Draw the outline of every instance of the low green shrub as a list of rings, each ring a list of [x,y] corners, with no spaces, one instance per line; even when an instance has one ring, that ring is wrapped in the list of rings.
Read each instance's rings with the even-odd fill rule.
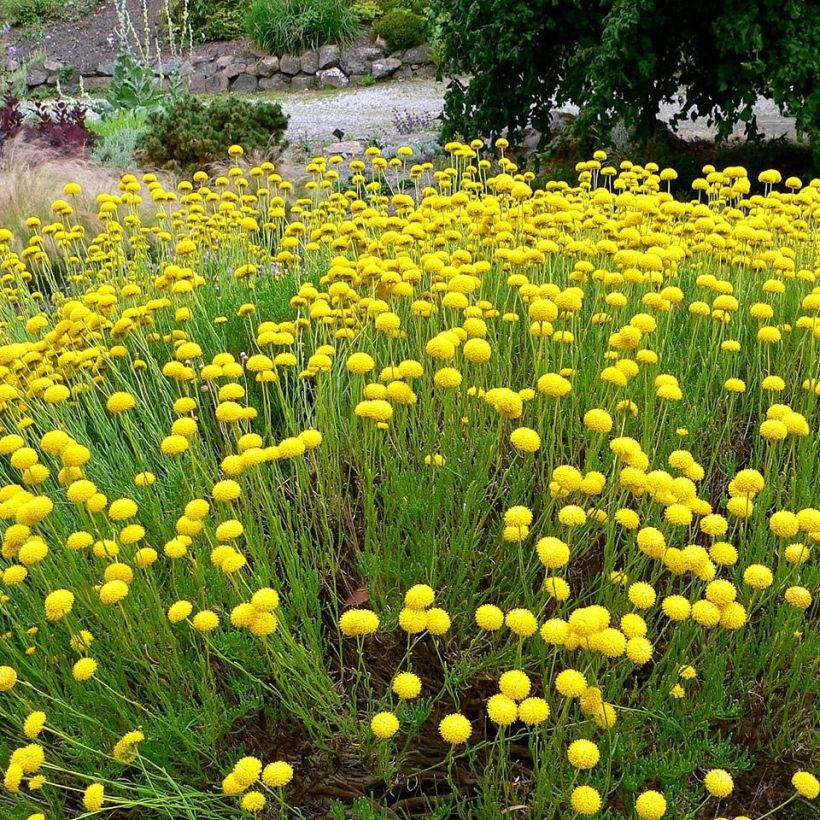
[[[100,0],[43,0],[0,0],[0,23],[5,22],[16,27],[35,27],[57,21],[75,20],[99,4]]]
[[[248,34],[261,47],[275,54],[291,53],[329,43],[339,44],[348,42],[354,38],[360,29],[359,19],[352,5],[346,0],[254,0],[248,15],[247,28]]]
[[[192,171],[224,158],[230,145],[238,144],[247,149],[269,150],[283,145],[287,119],[278,103],[259,102],[252,104],[232,96],[216,98],[213,102],[206,103],[190,95],[184,95],[165,108],[150,115],[148,119],[148,130],[139,145],[138,156],[140,160],[153,166],[178,171]]]
[[[65,10],[65,0],[4,0],[0,6],[0,19],[4,19],[12,25],[21,26],[28,26],[50,22],[60,17]]]
[[[172,18],[178,25],[184,21],[189,25],[196,40],[213,41],[235,39],[244,35],[246,22],[251,0],[172,0]]]
[[[147,110],[142,108],[112,111],[96,121],[88,121],[89,130],[98,136],[91,153],[92,158],[102,163],[122,169],[129,167],[140,142],[149,130]]]
[[[424,43],[427,37],[428,31],[427,20],[422,16],[414,12],[400,8],[395,8],[376,21],[374,28],[377,34],[385,39],[391,51],[407,49]]]

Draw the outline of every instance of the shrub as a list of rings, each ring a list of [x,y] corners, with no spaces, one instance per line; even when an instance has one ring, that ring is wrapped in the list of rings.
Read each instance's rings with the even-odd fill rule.
[[[259,102],[252,104],[234,97],[218,98],[208,104],[193,96],[184,95],[166,108],[150,115],[148,122],[149,129],[139,146],[139,157],[154,166],[178,170],[188,170],[201,167],[222,158],[230,144],[240,144],[246,149],[271,149],[283,145],[283,136],[287,126],[287,119],[278,103]]]
[[[2,4],[3,17],[12,25],[27,26],[49,22],[58,18],[65,9],[65,0],[4,0]]]
[[[19,100],[9,95],[4,98],[0,107],[0,146],[3,142],[19,137],[26,141],[40,143],[58,153],[82,153],[94,143],[94,135],[86,126],[86,110],[80,103],[61,100],[55,102],[31,101],[27,113],[23,114]]]
[[[713,120],[721,137],[729,136],[735,123],[746,122],[749,135],[756,135],[753,107],[759,94],[769,95],[785,113],[796,117],[797,130],[814,141],[816,161],[820,165],[820,86],[817,82],[817,45],[820,40],[820,5],[791,2],[776,5],[764,3],[671,3],[659,0],[529,0],[432,0],[431,9],[439,27],[442,50],[441,71],[449,76],[470,75],[469,86],[453,80],[447,92],[445,137],[462,132],[473,132],[478,121],[490,136],[507,129],[514,140],[529,122],[548,138],[550,109],[569,100],[581,107],[576,132],[608,136],[621,122],[641,141],[655,137],[660,103],[680,97],[684,100],[678,120],[700,115]]]
[[[295,52],[329,43],[345,43],[353,39],[359,31],[359,21],[355,11],[347,0],[255,0],[249,12],[247,26],[248,33],[259,46],[273,53],[279,54]]]
[[[385,39],[391,51],[403,50],[422,44],[427,36],[428,28],[426,18],[414,12],[399,8],[396,8],[388,12],[376,22],[374,28],[377,34]]]
[[[99,162],[123,169],[130,164],[140,142],[148,132],[147,111],[141,108],[130,110],[115,111],[94,122],[89,122],[89,129],[97,135],[97,141],[92,150],[92,157]]]
[[[99,0],[1,0],[0,5],[0,21],[4,21],[16,26],[36,26],[57,21],[64,21],[68,19],[76,19],[98,4]]]
[[[187,10],[187,22],[196,38],[207,41],[226,40],[241,37],[245,32],[245,24],[250,4],[249,0],[192,0],[174,0],[172,7],[172,18],[177,23],[183,22]]]

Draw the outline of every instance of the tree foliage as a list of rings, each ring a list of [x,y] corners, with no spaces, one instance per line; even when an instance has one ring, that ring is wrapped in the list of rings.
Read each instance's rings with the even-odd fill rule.
[[[657,127],[656,117],[660,104],[680,99],[682,108],[676,120],[705,115],[716,125],[719,137],[727,137],[738,122],[744,122],[749,136],[757,134],[753,107],[759,95],[771,96],[785,114],[795,117],[798,131],[812,140],[816,156],[820,156],[820,4],[798,0],[658,0],[432,0],[439,27],[442,73],[472,76],[470,83],[451,81],[445,106],[445,132],[470,134],[480,122],[489,134],[508,129],[514,137],[529,122],[548,138],[550,109],[571,101],[582,108],[576,129],[604,136],[622,122],[637,139],[650,137]]]

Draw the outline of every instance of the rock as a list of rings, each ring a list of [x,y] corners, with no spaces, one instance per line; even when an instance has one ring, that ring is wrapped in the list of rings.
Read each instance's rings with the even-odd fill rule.
[[[550,133],[557,134],[563,133],[569,130],[573,124],[576,117],[571,113],[559,111],[552,111],[550,114]]]
[[[213,57],[204,53],[199,55],[194,55],[190,61],[195,65],[199,65],[205,63],[213,62]]]
[[[379,36],[375,40],[375,46],[379,48],[383,51],[387,49],[387,41],[383,37]]]
[[[218,70],[220,70],[225,68],[235,61],[233,55],[223,55],[218,57],[216,61],[216,66]]]
[[[246,72],[246,66],[242,63],[232,63],[225,67],[222,72],[228,79],[232,79]]]
[[[412,67],[408,64],[403,64],[399,69],[394,76],[403,79],[408,79],[412,78],[413,74]]]
[[[531,156],[537,152],[542,136],[542,133],[536,129],[529,126],[525,129],[522,142],[521,143],[521,150],[525,156]]]
[[[216,62],[210,62],[202,63],[196,66],[196,73],[201,74],[206,77],[212,76],[217,72]]]
[[[288,81],[286,77],[280,74],[277,74],[271,77],[260,79],[258,85],[260,90],[267,91],[280,90],[288,87]]]
[[[172,76],[176,72],[179,70],[181,64],[179,60],[171,60],[159,64],[156,70],[156,73],[164,77]]]
[[[370,44],[362,46],[359,50],[360,54],[366,59],[369,60],[379,59],[385,55],[385,47],[379,47],[375,45],[368,45]]]
[[[321,88],[337,88],[349,86],[349,79],[341,69],[337,68],[331,68],[318,72],[319,84]]]
[[[178,73],[180,77],[187,77],[193,75],[195,71],[195,68],[192,62],[187,59],[180,64],[179,68]]]
[[[208,77],[200,73],[195,73],[188,78],[188,90],[192,93],[204,93],[207,89]]]
[[[218,73],[206,78],[204,91],[212,93],[227,91],[229,86],[229,80],[223,73]]]
[[[363,144],[359,141],[345,141],[330,144],[324,147],[324,152],[331,155],[337,154],[344,156],[354,156],[362,154],[364,150]]]
[[[302,75],[293,76],[291,83],[291,88],[295,90],[305,90],[314,86],[316,81],[314,76]]]
[[[260,77],[268,78],[274,75],[279,69],[279,59],[275,56],[266,56],[259,60],[256,65],[256,74]]]
[[[26,76],[26,85],[29,87],[35,87],[46,83],[48,76],[46,71],[39,69],[30,69]]]
[[[367,59],[364,55],[362,48],[354,48],[350,49],[345,49],[341,54],[339,64],[342,71],[346,74],[364,74],[369,73],[369,67]]]
[[[425,64],[433,62],[432,50],[429,44],[423,44],[406,50],[402,58],[405,63],[416,64]]]
[[[436,75],[436,70],[435,65],[430,64],[413,67],[413,76],[426,79],[434,79]]]
[[[311,75],[315,75],[318,70],[318,56],[317,51],[309,50],[302,53],[300,61],[302,74],[303,73]]]
[[[258,90],[258,81],[255,75],[247,73],[240,73],[233,81],[230,86],[230,90],[236,92],[252,92]]]
[[[85,91],[104,89],[109,87],[111,83],[111,78],[104,76],[89,76],[87,77],[83,77],[83,87]]]
[[[256,45],[253,41],[247,39],[240,41],[242,46],[239,52],[240,57],[247,62],[254,62],[257,60],[266,56],[265,50]]]
[[[115,65],[114,61],[113,60],[100,63],[96,70],[96,74],[103,76],[112,77],[114,73]]]
[[[370,77],[369,73],[367,74],[350,74],[349,77],[350,84],[355,86],[359,86],[364,84],[365,79]]]
[[[300,72],[301,68],[301,61],[299,57],[292,55],[283,55],[279,61],[279,69],[282,73],[290,76],[294,76]]]
[[[43,69],[49,72],[59,72],[66,66],[62,62],[58,60],[46,59],[43,63]]]
[[[386,59],[377,60],[372,63],[371,69],[371,73],[376,79],[380,79],[388,77],[394,74],[402,65],[401,59],[396,58],[384,58]]]
[[[318,53],[318,63],[317,70],[330,68],[338,66],[341,54],[341,48],[337,45],[325,45],[320,47]]]

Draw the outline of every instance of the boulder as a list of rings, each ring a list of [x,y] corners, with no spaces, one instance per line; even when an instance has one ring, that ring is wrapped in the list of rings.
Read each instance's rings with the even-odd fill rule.
[[[275,76],[260,79],[258,85],[259,89],[263,91],[268,91],[279,90],[289,87],[288,78],[280,74],[273,75]]]
[[[204,93],[207,89],[208,77],[200,73],[195,73],[188,78],[188,90],[192,93]]]
[[[339,88],[349,86],[349,79],[341,69],[337,68],[331,68],[318,72],[319,84],[321,88]]]
[[[318,70],[318,52],[311,50],[303,52],[300,59],[302,73],[311,75],[315,75]]]
[[[377,79],[385,78],[393,75],[402,65],[402,61],[397,58],[384,58],[373,62],[371,66],[371,74]]]
[[[260,77],[268,78],[274,75],[279,69],[279,59],[275,56],[266,56],[259,60],[256,65],[256,74]]]
[[[318,63],[317,70],[332,68],[338,66],[341,55],[341,48],[337,45],[325,45],[320,47],[318,53]]]
[[[416,64],[425,64],[433,62],[432,54],[432,50],[429,44],[424,44],[405,50],[402,58],[405,63]]]
[[[43,70],[34,68],[28,71],[26,78],[26,85],[30,87],[35,87],[46,83],[48,76],[47,72]]]
[[[359,141],[352,140],[334,143],[325,146],[324,153],[332,155],[336,154],[344,156],[355,156],[364,153],[364,145]]]
[[[315,77],[310,75],[297,75],[291,79],[291,88],[294,90],[305,90],[314,86],[316,82]]]
[[[112,77],[114,73],[115,64],[113,60],[109,60],[99,64],[97,67],[96,72],[97,75]]]
[[[227,91],[229,87],[229,80],[223,73],[218,73],[206,78],[204,91],[211,93],[215,93]]]
[[[89,76],[87,77],[83,77],[83,87],[85,91],[104,89],[109,87],[111,83],[111,78],[106,76]]]
[[[258,90],[258,81],[255,75],[247,73],[240,73],[233,81],[230,86],[230,90],[236,92],[252,92]]]
[[[217,71],[216,63],[214,61],[201,63],[196,66],[196,73],[201,74],[206,77],[213,76]]]
[[[216,66],[218,70],[222,70],[234,62],[234,55],[223,55],[218,57],[216,61]]]
[[[426,79],[434,79],[436,75],[436,69],[434,65],[430,64],[425,64],[417,67],[413,66],[412,70],[413,76]]]
[[[246,72],[246,66],[242,63],[231,63],[223,69],[222,73],[229,79],[235,78]]]
[[[169,60],[169,61],[160,63],[157,67],[155,73],[161,76],[166,77],[171,76],[180,69],[181,62],[178,60]]]
[[[279,61],[279,70],[284,74],[291,76],[297,75],[301,69],[301,61],[299,57],[292,55],[283,55]]]
[[[358,48],[345,49],[341,54],[339,64],[342,71],[346,74],[364,74],[369,73],[369,66],[367,58],[364,55],[364,49],[360,47]]]
[[[179,67],[178,73],[180,77],[186,77],[190,76],[195,73],[195,68],[192,62],[188,60],[184,60]]]
[[[46,59],[43,63],[43,69],[49,72],[58,72],[62,70],[65,66],[61,61],[57,60],[50,59]]]

